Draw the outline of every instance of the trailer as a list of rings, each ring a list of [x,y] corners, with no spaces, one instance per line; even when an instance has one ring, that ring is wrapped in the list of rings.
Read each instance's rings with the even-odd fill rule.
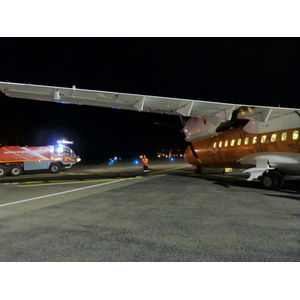
[[[65,145],[60,144],[53,146],[26,147],[14,146],[4,146],[0,147],[0,177],[3,177],[8,174],[9,175],[16,176],[21,175],[25,171],[46,170],[52,173],[57,173],[66,168],[71,168],[73,165],[81,160],[75,153],[72,149]]]

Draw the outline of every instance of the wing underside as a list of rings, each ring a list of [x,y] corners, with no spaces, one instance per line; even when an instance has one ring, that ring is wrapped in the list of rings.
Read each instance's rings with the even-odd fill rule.
[[[238,112],[238,119],[248,119],[252,118],[264,122],[270,119],[274,118],[297,111],[296,109],[245,105],[195,100],[161,97],[133,94],[83,89],[78,89],[74,86],[70,88],[16,83],[0,82],[0,90],[9,97],[45,101],[83,105],[120,109],[171,115],[181,115],[189,117],[203,117],[211,115],[215,115],[224,120],[231,120],[233,112]]]

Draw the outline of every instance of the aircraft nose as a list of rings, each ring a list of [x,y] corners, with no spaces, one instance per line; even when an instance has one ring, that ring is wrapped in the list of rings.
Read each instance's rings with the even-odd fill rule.
[[[184,154],[184,158],[186,162],[193,165],[193,164],[197,162],[197,160],[195,158],[191,149],[191,148],[190,144],[186,149]]]

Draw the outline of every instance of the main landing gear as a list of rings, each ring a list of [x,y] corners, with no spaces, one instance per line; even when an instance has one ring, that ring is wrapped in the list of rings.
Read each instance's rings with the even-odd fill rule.
[[[262,184],[265,188],[270,189],[281,189],[284,184],[284,179],[282,175],[279,172],[275,171],[270,171],[268,172],[263,174],[260,178]]]
[[[199,167],[193,167],[193,170],[195,174],[201,174],[203,172],[203,168]]]

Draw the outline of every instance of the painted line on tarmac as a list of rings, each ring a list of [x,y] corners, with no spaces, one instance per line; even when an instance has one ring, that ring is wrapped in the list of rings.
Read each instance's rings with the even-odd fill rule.
[[[106,182],[107,183],[102,183],[86,187],[80,188],[75,189],[57,193],[46,195],[28,199],[21,200],[14,202],[4,204],[0,205],[0,207],[11,206],[17,204],[33,201],[41,199],[60,195],[68,193],[76,192],[81,190],[93,188],[105,185],[116,183],[127,180],[129,179],[119,179],[121,180]]]
[[[189,165],[183,165],[185,166],[181,166],[173,169],[177,170],[175,169],[180,169],[184,168],[189,167]]]
[[[103,179],[101,180],[93,180],[85,181],[67,182],[53,182],[45,183],[31,184],[19,185],[18,187],[22,188],[27,187],[43,186],[58,185],[76,184],[85,183],[101,182],[106,181],[119,181],[119,179]]]
[[[167,172],[174,171],[180,169],[188,167],[186,166],[181,166],[176,168],[162,169],[158,168],[154,167],[155,168],[151,167],[150,172],[153,176],[154,175]],[[159,171],[151,172],[152,169],[157,170]],[[166,175],[168,174],[164,174],[162,175]],[[190,173],[189,171],[188,173]]]

